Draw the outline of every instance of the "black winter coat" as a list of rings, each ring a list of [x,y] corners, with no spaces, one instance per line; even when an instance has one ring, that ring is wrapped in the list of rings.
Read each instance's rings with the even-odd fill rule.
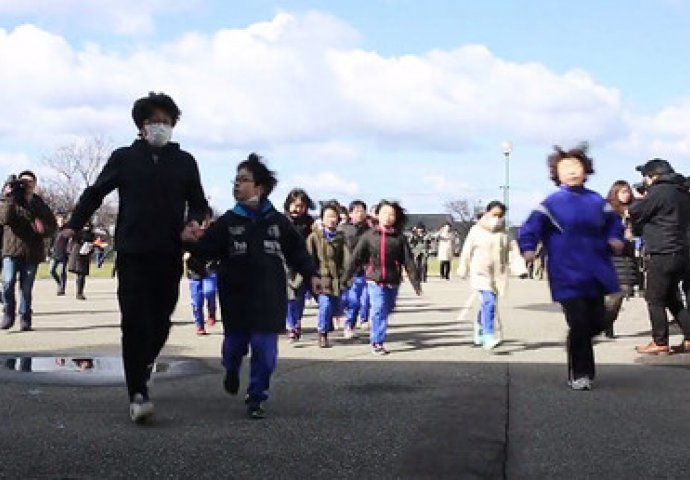
[[[137,140],[130,146],[115,150],[94,183],[83,192],[66,227],[79,231],[100,205],[106,195],[118,188],[119,208],[115,234],[114,249],[121,253],[163,253],[168,254],[181,252],[180,234],[186,222],[185,215],[188,207],[188,219],[201,221],[208,213],[208,205],[203,190],[196,161],[190,154],[180,149],[178,143],[169,143],[161,148],[153,148],[144,140]]]
[[[279,212],[265,199],[259,212],[254,213],[239,205],[227,212],[211,225],[197,244],[188,246],[191,252],[200,258],[218,260],[218,289],[221,313],[225,331],[233,333],[261,332],[268,333],[280,333],[284,331],[287,311],[286,264],[308,280],[316,273],[316,265],[307,251],[305,241],[284,214]]]
[[[690,225],[690,195],[683,183],[685,177],[675,174],[661,176],[650,188],[646,197],[632,204],[629,209],[630,217],[633,223],[634,233],[642,235],[647,253],[652,254],[664,254],[688,252],[688,229]]]
[[[90,271],[90,265],[93,252],[93,243],[95,239],[95,234],[89,230],[83,230],[76,233],[72,238],[67,246],[68,258],[67,267],[68,271],[78,274],[89,275]],[[86,255],[81,253],[82,246],[87,242],[91,244],[88,252]]]
[[[410,247],[405,236],[397,230],[387,230],[377,227],[368,230],[364,233],[353,252],[352,259],[347,269],[344,277],[346,281],[351,280],[352,276],[363,266],[367,280],[386,285],[400,285],[402,278],[401,270],[403,265],[413,286],[417,290],[421,288],[419,277]]]

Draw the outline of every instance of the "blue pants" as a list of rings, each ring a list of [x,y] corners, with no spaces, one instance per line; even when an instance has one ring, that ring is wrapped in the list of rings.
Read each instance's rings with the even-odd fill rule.
[[[340,298],[333,295],[320,294],[318,297],[318,305],[319,307],[317,329],[318,333],[327,333],[334,330],[333,322],[333,318],[338,309],[338,305],[340,302]]]
[[[399,286],[382,286],[369,281],[367,285],[371,307],[371,317],[370,344],[381,344],[385,342],[388,316],[395,307]]]
[[[215,273],[198,280],[190,279],[189,282],[192,309],[195,323],[197,327],[204,327],[204,310],[203,312],[204,301],[206,301],[209,316],[215,316],[216,310],[217,278]]]
[[[355,328],[357,317],[359,313],[362,323],[367,322],[369,317],[369,296],[366,279],[364,275],[354,277],[352,286],[347,292],[345,307],[346,307],[346,320],[345,325],[350,328]]]
[[[254,332],[250,333],[230,333],[225,335],[222,348],[222,363],[229,375],[238,376],[244,355],[246,356],[251,344],[251,360],[250,381],[247,391],[249,400],[264,402],[268,397],[267,391],[269,388],[270,378],[277,364],[278,344],[278,333],[263,333]]]
[[[495,292],[485,290],[480,291],[481,299],[481,305],[478,314],[478,323],[480,324],[483,335],[494,335],[494,323],[496,312],[496,303],[497,301]]]
[[[307,288],[303,284],[295,293],[295,298],[288,301],[287,309],[286,326],[287,330],[301,329],[301,321],[305,306],[305,301],[307,293]]]
[[[38,265],[27,261],[21,258],[9,257],[2,257],[2,267],[4,313],[5,317],[14,319],[16,314],[15,310],[16,306],[15,289],[17,274],[19,277],[20,301],[18,310],[22,324],[30,326],[31,322],[32,307],[32,291]]]

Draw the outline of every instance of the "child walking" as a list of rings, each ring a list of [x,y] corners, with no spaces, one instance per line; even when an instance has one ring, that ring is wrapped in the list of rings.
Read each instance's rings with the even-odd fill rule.
[[[290,268],[288,274],[288,302],[286,320],[286,327],[290,343],[296,343],[301,338],[301,321],[304,310],[306,298],[309,292],[302,276]],[[284,203],[284,211],[287,217],[303,238],[306,240],[312,231],[314,220],[307,212],[315,208],[315,204],[306,192],[300,188],[295,188],[289,192]]]
[[[389,352],[384,345],[386,337],[388,316],[394,308],[402,278],[401,268],[404,265],[408,277],[417,295],[421,295],[421,286],[410,247],[402,231],[406,221],[404,209],[396,202],[383,200],[376,206],[375,213],[378,221],[376,226],[366,231],[358,242],[345,275],[346,282],[350,282],[352,278],[359,269],[364,267],[371,307],[370,318],[371,324],[370,339],[373,354],[386,356]]]
[[[481,299],[481,304],[477,320],[474,327],[474,344],[490,351],[501,343],[501,334],[496,328],[496,321],[498,296],[502,296],[506,291],[509,269],[510,245],[504,219],[507,207],[499,201],[492,201],[487,205],[485,214],[479,220],[470,230],[464,242],[459,262],[458,273],[461,278],[465,278],[469,275],[472,288],[479,292]]]
[[[594,172],[592,159],[587,154],[587,145],[583,144],[566,152],[558,146],[548,158],[550,177],[560,189],[546,198],[531,214],[521,228],[518,241],[525,260],[532,261],[538,244],[541,240],[549,258],[547,265],[549,283],[553,299],[562,305],[569,328],[567,343],[568,365],[568,383],[573,390],[590,390],[595,376],[595,365],[592,338],[605,330],[605,318],[604,295],[620,291],[612,259],[612,252],[620,253],[623,248],[623,233],[620,220],[608,204],[599,194],[584,187],[588,175]]]
[[[206,336],[205,323],[212,328],[216,323],[217,273],[216,275],[217,265],[215,261],[206,261],[188,253],[186,255],[186,268],[190,291],[192,311],[194,319],[196,335],[201,336]],[[209,211],[209,217],[203,220],[200,226],[202,230],[206,230],[210,224],[212,213],[213,212]],[[208,318],[205,322],[204,317],[204,302],[208,311]]]
[[[326,348],[331,346],[328,339],[328,333],[334,330],[333,318],[341,300],[341,294],[344,290],[342,280],[346,264],[349,260],[349,252],[346,247],[343,233],[337,229],[339,221],[340,205],[334,202],[330,202],[323,205],[320,217],[322,226],[312,232],[307,239],[307,249],[317,265],[321,288],[321,292],[318,296],[318,303],[319,307],[317,329],[319,336],[319,347]]]
[[[228,394],[238,394],[240,382],[239,374],[243,358],[251,348],[251,367],[249,384],[245,401],[249,417],[257,419],[265,416],[262,404],[268,397],[270,379],[277,362],[278,335],[283,331],[287,311],[286,276],[286,264],[309,281],[316,273],[316,266],[307,251],[304,238],[297,232],[288,219],[274,208],[268,197],[277,183],[275,173],[269,170],[260,157],[254,153],[238,165],[233,192],[237,204],[208,228],[196,245],[189,246],[193,253],[205,258],[218,260],[218,288],[224,335],[222,350],[222,363],[225,368],[224,387]],[[320,285],[314,277],[313,289],[318,293]]]

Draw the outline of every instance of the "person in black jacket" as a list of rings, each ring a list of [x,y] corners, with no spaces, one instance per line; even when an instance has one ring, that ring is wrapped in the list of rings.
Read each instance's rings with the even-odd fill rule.
[[[402,231],[406,218],[403,208],[396,202],[382,200],[375,209],[378,220],[377,226],[366,231],[358,242],[344,276],[344,282],[348,284],[357,271],[363,267],[367,281],[371,308],[371,320],[370,341],[373,354],[384,355],[390,353],[384,346],[386,335],[388,316],[393,311],[402,277],[402,269],[403,265],[417,295],[421,295],[421,285],[410,247]]]
[[[182,240],[195,240],[199,233],[199,224],[207,214],[209,207],[201,184],[197,161],[176,143],[170,142],[173,128],[179,119],[180,110],[169,95],[152,93],[134,103],[132,116],[140,137],[131,145],[114,151],[94,183],[83,192],[62,235],[68,238],[81,229],[109,193],[117,188],[119,195],[119,208],[115,234],[116,264],[118,276],[118,298],[121,314],[122,344],[125,375],[130,402],[130,418],[137,423],[145,423],[153,417],[153,404],[150,400],[147,384],[155,361],[168,337],[171,325],[170,317],[177,303],[182,272]]]
[[[687,234],[690,223],[690,196],[684,185],[684,177],[675,173],[670,164],[662,159],[653,159],[636,168],[643,176],[647,191],[644,198],[632,204],[628,211],[633,224],[634,233],[642,235],[646,252],[647,286],[645,293],[652,329],[652,340],[649,344],[636,347],[638,353],[667,355],[670,351],[681,352],[690,351],[690,315],[685,307],[677,301],[677,291],[681,283],[687,289],[690,269],[689,247]],[[666,309],[668,308],[677,320],[685,338],[680,346],[669,349],[669,334]]]
[[[237,204],[207,229],[197,244],[189,246],[191,253],[199,257],[218,261],[218,288],[224,335],[222,358],[225,369],[224,389],[234,396],[239,390],[239,374],[242,361],[251,346],[251,365],[250,380],[245,401],[249,418],[261,418],[265,415],[261,404],[268,398],[269,379],[276,366],[278,337],[284,330],[287,311],[286,264],[310,283],[317,294],[320,290],[315,263],[308,253],[304,238],[284,215],[278,212],[267,198],[277,183],[274,173],[267,168],[258,155],[252,154],[238,165],[233,191]]]
[[[67,264],[68,256],[66,239],[60,235],[65,225],[65,216],[61,214],[56,215],[57,230],[54,234],[51,240],[50,251],[49,273],[55,281],[57,285],[57,295],[60,296],[65,294],[67,274]]]

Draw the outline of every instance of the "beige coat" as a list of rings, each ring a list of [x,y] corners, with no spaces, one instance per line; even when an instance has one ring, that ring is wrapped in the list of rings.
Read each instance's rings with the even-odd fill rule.
[[[458,269],[458,275],[464,278],[469,277],[472,288],[478,290],[491,291],[500,295],[504,294],[507,287],[510,264],[510,260],[519,261],[519,253],[515,252],[511,256],[511,249],[515,250],[515,242],[511,243],[504,227],[493,229],[488,223],[489,218],[486,214],[480,221],[471,228],[464,243],[460,257]],[[519,275],[523,272],[514,272]]]
[[[455,238],[453,232],[452,233],[448,227],[442,227],[440,231],[435,234],[437,241],[437,257],[439,261],[452,261],[453,257]]]

